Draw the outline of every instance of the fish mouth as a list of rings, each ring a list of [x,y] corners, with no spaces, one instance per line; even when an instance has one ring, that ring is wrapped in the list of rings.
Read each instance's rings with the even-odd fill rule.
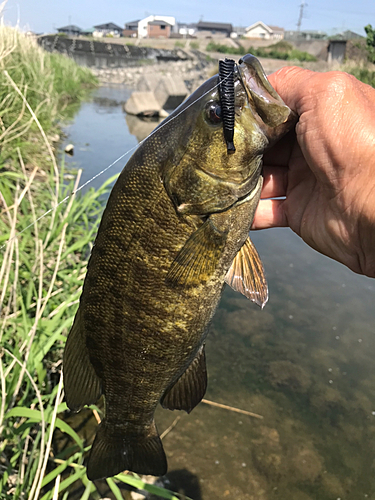
[[[237,67],[238,71],[238,75],[247,94],[249,104],[254,114],[258,115],[265,126],[265,131],[268,136],[272,136],[272,129],[277,129],[278,135],[284,134],[296,122],[297,116],[283,101],[270,84],[262,67],[258,59],[251,54],[247,54],[239,60]]]

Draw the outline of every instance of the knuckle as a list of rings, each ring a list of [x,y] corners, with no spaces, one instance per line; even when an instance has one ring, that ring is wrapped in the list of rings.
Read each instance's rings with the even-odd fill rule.
[[[353,88],[356,80],[353,76],[344,72],[337,71],[333,72],[325,73],[325,77],[326,83],[325,81],[326,88],[328,92],[333,94],[340,95],[344,94],[349,91]]]

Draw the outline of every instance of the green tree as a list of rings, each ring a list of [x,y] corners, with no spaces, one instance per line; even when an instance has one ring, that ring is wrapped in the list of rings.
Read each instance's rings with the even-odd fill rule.
[[[367,47],[368,57],[371,62],[375,63],[375,29],[372,28],[372,24],[371,26],[370,24],[364,27],[367,36],[366,43]]]

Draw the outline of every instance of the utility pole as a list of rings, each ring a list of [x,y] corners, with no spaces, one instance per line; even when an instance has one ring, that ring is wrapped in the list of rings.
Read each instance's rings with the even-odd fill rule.
[[[297,24],[297,31],[299,32],[301,27],[303,15],[304,7],[307,6],[307,3],[303,0],[300,5],[300,9],[299,18]]]

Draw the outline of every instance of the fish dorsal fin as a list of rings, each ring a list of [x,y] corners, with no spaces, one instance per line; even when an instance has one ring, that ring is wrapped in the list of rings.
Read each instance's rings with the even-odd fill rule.
[[[161,400],[161,405],[165,408],[172,410],[183,410],[190,413],[195,406],[201,401],[205,393],[207,385],[207,376],[205,354],[205,347],[203,344],[193,361],[173,386],[167,390]]]
[[[226,276],[225,281],[236,291],[241,293],[254,302],[262,308],[268,302],[268,287],[262,262],[256,249],[249,237],[248,237],[236,256]]]
[[[79,308],[75,317],[73,325],[67,339],[64,353],[63,364],[63,374],[65,395],[67,404],[70,409],[74,411],[79,411],[83,406],[96,403],[102,394],[102,384],[100,379],[96,374],[93,366],[90,361],[84,331],[81,314],[81,308]]]
[[[195,286],[208,280],[215,270],[222,254],[228,233],[219,230],[209,217],[190,237],[175,258],[170,268],[166,279],[169,284],[176,285],[182,285]]]

